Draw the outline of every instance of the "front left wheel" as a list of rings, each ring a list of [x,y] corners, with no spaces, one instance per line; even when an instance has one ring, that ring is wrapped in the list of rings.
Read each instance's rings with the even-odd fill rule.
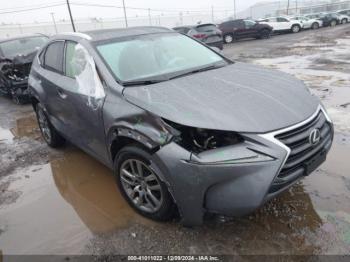
[[[124,147],[118,154],[114,162],[114,169],[119,190],[128,203],[139,213],[148,218],[159,221],[169,221],[174,215],[175,205],[166,185],[161,179],[159,175],[152,167],[150,161],[151,155],[146,151],[136,145]]]

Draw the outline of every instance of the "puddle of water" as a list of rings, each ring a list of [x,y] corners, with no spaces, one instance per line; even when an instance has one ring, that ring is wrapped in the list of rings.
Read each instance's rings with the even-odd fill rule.
[[[14,137],[14,136],[10,130],[4,129],[0,127],[0,143],[7,143],[12,142],[12,141]]]
[[[23,192],[18,199],[13,203],[1,206],[0,209],[1,225],[4,232],[0,234],[0,246],[4,254],[81,254],[84,247],[93,234],[104,233],[121,228],[125,228],[131,223],[139,222],[145,225],[153,223],[136,214],[128,205],[119,193],[113,177],[111,171],[95,160],[77,149],[67,149],[62,159],[57,159],[48,164],[39,166],[33,166],[27,169],[19,170],[8,178],[15,181],[5,190],[14,192],[18,191]]]
[[[16,119],[16,124],[15,128],[11,129],[11,131],[15,137],[15,138],[28,137],[35,139],[39,139],[41,137],[35,114],[31,114],[28,116]]]

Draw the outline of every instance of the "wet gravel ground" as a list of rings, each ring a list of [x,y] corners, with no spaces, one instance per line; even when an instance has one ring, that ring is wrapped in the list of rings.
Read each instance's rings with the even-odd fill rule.
[[[246,40],[225,46],[224,54],[237,61],[249,62],[281,70],[294,75],[305,82],[313,93],[321,98],[334,121],[336,132],[334,144],[327,160],[319,169],[286,192],[249,216],[239,218],[207,217],[204,226],[196,228],[184,228],[175,221],[167,223],[154,223],[135,214],[121,197],[115,186],[111,171],[83,152],[71,145],[59,150],[49,149],[42,140],[30,105],[18,106],[0,96],[0,253],[7,254],[61,254],[65,255],[86,254],[103,255],[124,254],[230,254],[245,255],[278,254],[308,255],[313,254],[350,254],[350,63],[350,25],[276,36],[270,39],[256,41]]]

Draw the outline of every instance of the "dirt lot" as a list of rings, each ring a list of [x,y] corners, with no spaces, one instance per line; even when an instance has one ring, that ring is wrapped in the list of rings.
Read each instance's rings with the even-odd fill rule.
[[[285,193],[250,216],[239,218],[210,217],[201,228],[184,228],[175,221],[168,223],[154,223],[135,214],[121,197],[115,186],[111,171],[78,149],[70,145],[58,151],[50,149],[43,143],[30,105],[17,106],[5,98],[0,98],[0,247],[3,254],[92,254],[99,255],[122,254],[284,254],[350,254],[350,73],[350,25],[286,35],[276,36],[268,40],[238,42],[226,47],[224,51],[227,56],[239,61],[244,61],[278,69],[292,74],[307,83],[313,93],[321,98],[335,123],[336,135],[333,147],[326,163],[321,168]]]

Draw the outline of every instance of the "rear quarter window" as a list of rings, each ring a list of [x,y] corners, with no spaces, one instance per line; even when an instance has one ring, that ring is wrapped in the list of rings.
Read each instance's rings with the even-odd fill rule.
[[[44,60],[44,67],[49,70],[59,73],[63,73],[63,63],[64,45],[64,41],[57,41],[48,45],[48,46],[45,53]]]

